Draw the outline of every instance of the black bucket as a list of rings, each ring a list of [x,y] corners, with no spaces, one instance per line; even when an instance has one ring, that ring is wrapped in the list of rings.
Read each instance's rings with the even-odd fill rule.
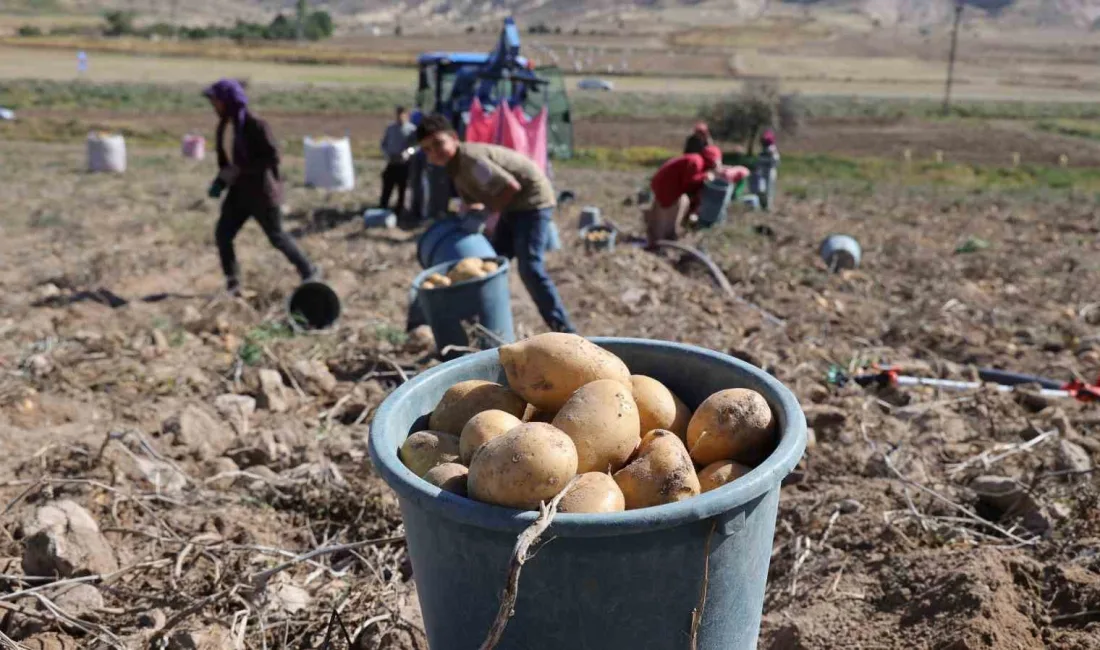
[[[325,329],[331,326],[339,319],[341,312],[341,303],[338,295],[329,285],[319,281],[308,281],[301,284],[292,294],[288,303],[289,315],[303,327],[309,329]]]

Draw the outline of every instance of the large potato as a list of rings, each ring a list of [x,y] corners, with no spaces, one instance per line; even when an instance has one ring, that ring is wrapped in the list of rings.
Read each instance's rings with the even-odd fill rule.
[[[720,460],[733,460],[746,465],[755,466],[770,454],[774,445],[775,429],[775,420],[767,401],[758,393],[748,389],[727,389],[713,394],[704,401],[694,413],[688,425],[687,440],[692,459],[698,464],[705,466]]]
[[[623,493],[627,509],[645,508],[684,500],[700,494],[700,484],[690,457],[683,443],[674,433],[664,430],[653,430],[646,435],[638,449],[636,458],[625,467],[614,474],[614,479]]]
[[[687,427],[691,417],[691,411],[679,398],[660,382],[650,377],[642,375],[631,375],[631,379],[633,397],[638,407],[641,423],[641,431],[643,435],[655,429],[662,429],[672,431],[686,443]]]
[[[411,434],[404,442],[399,451],[399,457],[406,466],[418,476],[422,476],[431,469],[439,464],[457,462],[459,458],[459,437],[438,431],[422,431]]]
[[[576,446],[578,458],[578,472],[614,472],[624,466],[641,441],[639,412],[629,390],[619,382],[611,379],[592,381],[576,390],[554,417],[552,425],[569,435]]]
[[[518,418],[523,416],[526,406],[525,402],[511,390],[499,384],[483,380],[467,380],[455,384],[448,389],[429,418],[429,429],[459,435],[466,424],[477,413],[488,410],[501,410]]]
[[[625,510],[625,500],[622,492],[618,485],[610,475],[598,472],[591,472],[580,475],[559,502],[558,511],[566,513],[600,513],[617,512]]]
[[[470,464],[468,483],[468,493],[471,498],[488,503],[525,510],[537,509],[541,501],[548,501],[558,494],[576,473],[577,463],[576,448],[569,436],[549,424],[541,423],[526,423],[515,428],[503,435],[489,440],[476,451]]]
[[[723,460],[710,464],[698,473],[698,477],[701,489],[704,493],[723,486],[734,481],[748,473],[752,469],[733,461]]]
[[[482,445],[492,439],[499,436],[520,425],[522,421],[512,414],[496,409],[479,412],[471,418],[462,429],[460,437],[460,456],[462,463],[468,465],[476,450]]]
[[[577,389],[596,380],[609,379],[618,381],[629,390],[631,386],[629,369],[617,356],[578,335],[561,333],[545,333],[499,348],[499,356],[510,387],[539,410],[557,412]]]
[[[445,463],[436,466],[425,473],[423,477],[426,481],[446,491],[462,496],[467,496],[467,487],[468,469],[463,465],[456,463]]]

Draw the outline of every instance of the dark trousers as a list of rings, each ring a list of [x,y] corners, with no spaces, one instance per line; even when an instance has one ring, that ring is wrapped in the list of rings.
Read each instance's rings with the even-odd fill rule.
[[[231,191],[221,205],[221,214],[216,226],[215,237],[223,271],[230,289],[239,286],[239,269],[233,244],[235,237],[251,216],[255,218],[274,247],[283,253],[296,268],[302,279],[308,278],[314,271],[314,267],[289,234],[282,227],[282,208],[277,205],[271,205],[266,201],[251,201]]]
[[[394,210],[397,214],[404,210],[406,189],[409,173],[409,163],[396,163],[390,162],[385,168],[382,174],[382,192],[380,206],[385,209],[389,209],[390,198],[395,185],[397,189],[397,202]]]
[[[515,258],[520,277],[539,310],[540,314],[550,329],[557,332],[575,332],[561,298],[546,269],[544,257],[550,240],[553,208],[546,208],[541,210],[507,213],[503,215],[497,225],[493,238],[493,245],[499,255],[509,258]]]

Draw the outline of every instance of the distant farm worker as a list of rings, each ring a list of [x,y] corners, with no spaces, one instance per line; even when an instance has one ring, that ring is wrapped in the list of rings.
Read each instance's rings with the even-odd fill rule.
[[[237,296],[240,292],[240,276],[233,241],[250,216],[255,218],[274,247],[283,253],[294,266],[303,280],[316,275],[316,269],[282,226],[282,181],[279,168],[280,158],[275,139],[267,123],[251,114],[247,107],[248,99],[241,84],[237,80],[223,79],[203,91],[220,119],[216,133],[216,145],[219,173],[210,190],[211,197],[216,198],[228,187],[216,228],[215,236],[228,291]],[[223,144],[225,129],[231,126],[233,133],[232,156],[227,155]]]
[[[700,121],[695,124],[692,134],[686,139],[683,153],[688,154],[701,154],[705,147],[713,144],[713,143],[707,123]]]
[[[550,180],[530,158],[514,150],[497,145],[478,143],[461,143],[449,120],[441,114],[425,116],[417,128],[416,139],[431,164],[443,167],[452,180],[460,197],[472,211],[500,212],[500,218],[492,235],[493,246],[501,256],[516,259],[520,276],[548,327],[556,332],[575,332],[560,296],[545,267],[544,256],[551,234],[552,220],[556,199]]]
[[[407,110],[401,106],[395,108],[395,121],[386,128],[381,143],[381,150],[387,162],[382,174],[382,191],[380,205],[383,209],[389,209],[390,199],[395,185],[397,189],[396,213],[402,213],[405,203],[405,195],[409,174],[411,152],[416,126],[411,122]]]
[[[714,178],[716,169],[721,161],[721,151],[715,145],[707,145],[700,154],[686,154],[670,159],[656,173],[649,184],[654,197],[650,207],[643,216],[646,225],[648,247],[653,248],[659,240],[673,240],[677,238],[677,228],[694,209],[698,201],[700,191],[706,181]]]

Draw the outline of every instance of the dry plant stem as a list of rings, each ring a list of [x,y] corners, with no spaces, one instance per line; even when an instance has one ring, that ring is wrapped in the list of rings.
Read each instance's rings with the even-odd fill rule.
[[[698,642],[698,633],[702,618],[705,608],[709,583],[709,557],[712,539],[716,529],[717,521],[713,521],[706,540],[704,555],[704,569],[699,601],[697,607],[693,610],[692,616],[690,646],[691,650],[696,650]]]
[[[1015,454],[1029,452],[1034,448],[1054,436],[1058,433],[1056,429],[1044,432],[1032,439],[1021,443],[1005,444],[997,445],[951,468],[948,473],[949,477],[954,476],[971,466],[980,463],[983,469],[988,469],[996,463]],[[997,451],[1003,452],[991,457],[990,453]]]
[[[971,521],[992,529],[1004,536],[1023,545],[1033,545],[1037,543],[1035,539],[1028,540],[1017,536],[1008,530],[980,517],[975,513],[932,490],[905,477],[900,473],[886,454],[881,454],[885,464],[900,481],[938,500],[965,515]]]
[[[282,571],[320,555],[369,546],[392,543],[404,540],[404,536],[395,536],[393,537],[369,540],[320,548],[295,557],[282,564],[258,574],[252,578],[252,584],[254,595],[262,592],[266,587],[268,580],[273,576]]]
[[[294,376],[288,369],[280,358],[274,354],[268,346],[264,345],[262,348],[263,352],[271,359],[288,378],[299,397],[302,402],[307,401],[307,396],[302,389]]]
[[[485,640],[478,650],[493,650],[499,642],[512,615],[518,595],[519,581],[523,565],[529,558],[529,548],[536,543],[552,522],[561,500],[578,478],[574,477],[548,504],[544,502],[540,505],[540,513],[538,518],[518,536],[509,564],[509,569],[505,588],[502,594],[500,608]]]
[[[93,582],[93,583],[106,582],[116,577],[139,569],[163,566],[169,564],[173,561],[166,558],[128,566],[107,574],[96,574],[60,580],[14,592],[0,595],[0,602],[19,599],[28,596],[32,596],[42,590],[73,584]],[[30,579],[39,579],[37,576]]]
[[[385,356],[378,356],[379,360],[385,363],[394,369],[402,383],[407,383],[409,379],[408,375],[400,365],[395,361]]]
[[[2,632],[0,632],[0,647],[4,648],[4,650],[27,650],[27,647],[14,641]]]

